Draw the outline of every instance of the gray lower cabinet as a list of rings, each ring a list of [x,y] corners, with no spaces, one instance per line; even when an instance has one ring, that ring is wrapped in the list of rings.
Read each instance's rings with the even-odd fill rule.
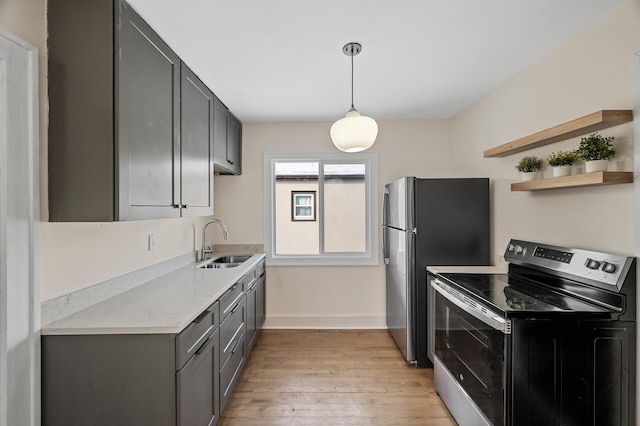
[[[209,426],[218,422],[220,416],[219,385],[220,352],[219,310],[217,302],[179,334],[103,335],[42,335],[42,424],[56,426],[105,426],[122,425],[151,426]]]
[[[147,23],[123,0],[56,0],[48,4],[49,152],[49,203],[50,221],[103,221],[149,219],[213,214],[213,95]]]
[[[202,344],[196,353],[182,369],[177,372],[176,382],[177,394],[177,424],[182,426],[195,425],[211,425],[217,423],[220,415],[219,394],[219,377],[217,373],[219,366],[219,328]]]
[[[240,175],[242,170],[241,158],[242,150],[242,127],[241,123],[217,97],[216,100],[214,122],[214,158],[215,170],[221,174],[227,174]]]
[[[46,426],[105,426],[122,425],[151,426],[211,426],[217,423],[231,395],[264,322],[265,316],[265,268],[264,260],[235,283],[213,304],[178,334],[42,335],[42,424]]]
[[[257,280],[255,280],[248,290],[246,295],[247,301],[247,319],[246,338],[248,350],[249,354],[254,345],[258,335],[257,330],[257,319],[256,315],[257,297],[257,285],[256,287]]]
[[[248,353],[252,353],[251,352],[266,318],[265,313],[265,284],[264,267],[255,271],[255,279],[251,282],[247,291],[247,326],[246,337],[248,349]]]
[[[224,409],[243,368],[247,358],[247,348],[245,338],[247,309],[246,311],[246,296],[243,296],[235,309],[221,324],[220,329],[221,336],[220,353],[221,364],[220,373],[220,405],[222,411]]]
[[[256,326],[258,334],[262,330],[264,323],[266,319],[266,277],[264,273],[259,280],[257,284],[256,297]]]

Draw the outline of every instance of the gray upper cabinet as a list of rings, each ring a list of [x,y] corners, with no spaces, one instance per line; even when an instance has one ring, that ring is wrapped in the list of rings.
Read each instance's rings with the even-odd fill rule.
[[[182,216],[204,216],[213,214],[213,181],[214,177],[213,158],[213,132],[215,96],[184,63],[182,63],[181,80],[181,202]]]
[[[181,198],[180,185],[180,59],[140,17],[125,2],[120,2],[120,12],[119,53],[116,58],[118,73],[116,81],[118,101],[116,105],[117,115],[116,127],[118,131],[116,144],[118,152],[117,173],[118,183],[118,211],[117,218],[121,220],[134,219],[180,217]]]
[[[213,214],[213,172],[212,168],[213,108],[213,95],[187,67],[182,66],[180,59],[143,19],[124,0],[56,0],[48,4],[49,84],[50,116],[49,141],[49,221],[103,221],[148,219]]]
[[[216,100],[214,122],[214,158],[215,170],[222,174],[229,174],[240,175],[242,168],[241,161],[242,147],[241,143],[242,139],[242,126],[240,122],[217,97]]]

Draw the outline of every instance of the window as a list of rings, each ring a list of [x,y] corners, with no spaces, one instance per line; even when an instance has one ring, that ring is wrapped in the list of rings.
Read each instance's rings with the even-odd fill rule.
[[[298,154],[264,153],[265,213],[265,248],[269,265],[378,265],[378,243],[377,152],[349,154],[340,153]]]
[[[315,202],[315,191],[292,191],[292,221],[316,221],[315,211],[316,209]]]

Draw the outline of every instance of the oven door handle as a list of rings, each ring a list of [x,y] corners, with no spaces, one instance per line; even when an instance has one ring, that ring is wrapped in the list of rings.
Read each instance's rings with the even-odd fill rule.
[[[511,334],[511,321],[505,319],[499,315],[489,310],[485,306],[481,306],[465,296],[460,292],[454,289],[450,286],[437,279],[433,279],[430,284],[437,292],[453,304],[494,329],[506,334]]]

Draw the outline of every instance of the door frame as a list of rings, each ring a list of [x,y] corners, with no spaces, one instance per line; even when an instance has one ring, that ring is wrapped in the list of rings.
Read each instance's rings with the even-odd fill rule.
[[[634,255],[640,258],[640,52],[636,52],[634,55],[634,107],[633,113],[634,137],[634,226]],[[640,418],[638,414],[640,408],[640,392],[637,391],[640,389],[640,379],[636,374],[636,399],[635,403],[636,411],[636,419]],[[640,351],[636,351],[636,366],[640,366]],[[637,262],[636,276],[640,278],[640,262]],[[639,298],[636,305],[640,305],[640,300]]]
[[[39,288],[39,133],[38,52],[36,47],[0,28],[0,426],[19,425],[40,426],[40,311]]]

